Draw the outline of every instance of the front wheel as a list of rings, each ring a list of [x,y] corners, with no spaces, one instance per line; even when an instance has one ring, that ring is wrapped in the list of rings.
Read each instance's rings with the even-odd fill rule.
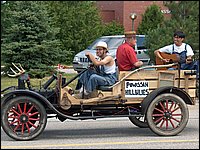
[[[158,96],[152,101],[147,110],[146,117],[149,127],[152,131],[158,135],[165,136],[173,136],[179,134],[185,127],[188,121],[189,117],[189,113],[188,108],[186,104],[183,99],[178,96],[174,94],[168,93],[164,94],[162,94]]]
[[[6,134],[12,138],[16,140],[20,140],[22,141],[34,139],[42,133],[46,125],[47,120],[47,116],[46,111],[43,105],[35,99],[31,97],[27,96],[19,96],[12,99],[11,99],[7,102],[6,103],[2,109],[2,127]]]

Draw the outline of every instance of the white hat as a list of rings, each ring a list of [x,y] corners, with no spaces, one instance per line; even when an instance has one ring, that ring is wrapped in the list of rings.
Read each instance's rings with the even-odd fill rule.
[[[106,49],[107,51],[108,49],[108,47],[106,42],[101,41],[97,43],[96,47],[102,47]]]

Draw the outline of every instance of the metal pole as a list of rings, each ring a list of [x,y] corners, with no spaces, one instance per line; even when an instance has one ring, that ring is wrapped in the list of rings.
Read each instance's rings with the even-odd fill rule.
[[[134,31],[134,21],[137,17],[136,13],[132,13],[131,12],[130,17],[132,20],[132,31]]]
[[[134,31],[134,19],[132,19],[132,31]]]

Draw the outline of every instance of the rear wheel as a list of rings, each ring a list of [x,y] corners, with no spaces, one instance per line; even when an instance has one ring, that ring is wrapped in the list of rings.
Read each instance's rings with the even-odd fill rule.
[[[164,94],[162,94],[158,96],[152,101],[147,110],[146,118],[150,129],[155,133],[158,135],[171,136],[179,134],[185,127],[187,124],[189,118],[189,114],[187,106],[183,99],[178,96],[174,94],[168,93]]]
[[[46,125],[47,120],[47,116],[46,111],[43,105],[35,99],[31,97],[27,96],[19,96],[9,100],[4,106],[2,110],[2,127],[6,134],[12,138],[16,140],[30,140],[35,138],[40,135],[43,131]]]
[[[147,125],[146,118],[143,116],[133,116],[129,117],[129,120],[135,125],[141,128],[148,128],[148,123]]]

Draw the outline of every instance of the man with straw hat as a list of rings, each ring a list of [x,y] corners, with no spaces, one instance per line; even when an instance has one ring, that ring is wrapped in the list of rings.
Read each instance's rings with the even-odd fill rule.
[[[81,98],[83,94],[83,90],[85,96],[83,97],[88,97],[87,95],[93,95],[90,93],[95,92],[95,91],[98,86],[109,85],[113,85],[117,80],[116,69],[116,65],[114,60],[112,56],[108,55],[107,56],[108,48],[107,43],[102,41],[99,41],[96,46],[96,54],[100,59],[101,60],[97,60],[90,52],[86,52],[85,55],[91,60],[94,65],[95,66],[99,66],[99,71],[98,71],[94,69],[90,68],[80,76],[79,81],[81,83],[82,87],[80,90],[80,94],[75,96],[77,98]],[[88,96],[90,97],[92,96]],[[84,90],[83,89],[84,87]]]
[[[136,32],[134,31],[127,31],[129,32],[125,32],[125,43],[124,43],[118,47],[116,55],[117,59],[118,69],[120,71],[131,71],[143,65],[143,62],[138,60],[136,53],[133,47],[135,46],[137,41],[136,38]]]

